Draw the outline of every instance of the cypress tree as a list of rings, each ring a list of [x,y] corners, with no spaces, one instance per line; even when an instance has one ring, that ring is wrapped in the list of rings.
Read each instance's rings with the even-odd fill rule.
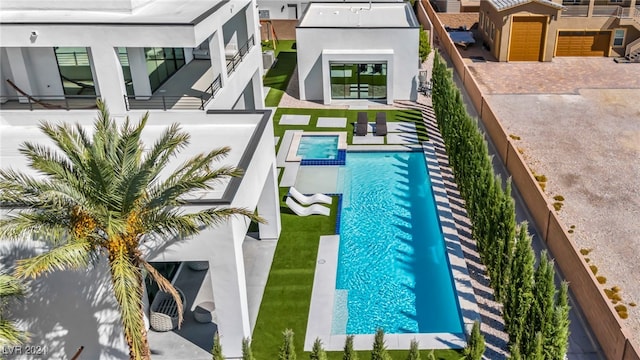
[[[354,337],[353,335],[348,335],[345,342],[343,357],[343,360],[358,360],[358,357],[356,352],[353,347],[353,343]]]
[[[478,321],[476,321],[473,326],[467,346],[464,350],[464,355],[465,360],[481,360],[484,353],[485,347],[485,341],[483,336],[480,330],[480,325]]]
[[[407,360],[419,360],[421,359],[420,355],[419,346],[418,342],[414,339],[412,339],[410,343],[410,349],[407,358]]]
[[[530,308],[533,299],[532,288],[533,290],[535,256],[531,247],[531,238],[527,232],[527,226],[524,222],[518,229],[514,255],[511,264],[511,272],[512,276],[505,297],[503,310],[506,329],[510,336],[510,343],[520,350],[520,344],[525,330],[526,318]]]
[[[568,316],[569,310],[570,308],[568,304],[568,284],[563,282],[557,294],[555,309],[553,316],[553,324],[552,328],[553,332],[550,339],[551,343],[552,353],[549,359],[556,360],[564,360],[567,351],[569,335],[569,326],[570,322]]]
[[[316,338],[313,345],[312,350],[310,354],[310,360],[327,360],[327,356],[323,348],[322,347],[322,343],[320,339]]]
[[[383,329],[378,328],[376,331],[374,338],[373,349],[371,355],[371,360],[391,360],[391,357],[388,355],[384,340],[384,333]]]
[[[211,352],[213,356],[212,357],[213,360],[225,360],[225,357],[223,356],[221,343],[220,342],[219,334],[217,331],[214,336],[214,342],[213,347]]]
[[[515,227],[515,204],[511,194],[511,180],[509,179],[506,184],[506,188],[502,196],[499,210],[500,214],[498,224],[498,232],[501,239],[499,241],[500,247],[498,250],[498,258],[496,262],[496,288],[495,286],[496,297],[503,302],[511,274],[510,268],[514,249]]]
[[[296,354],[294,345],[293,341],[294,335],[293,331],[290,329],[286,329],[283,333],[283,343],[279,351],[278,360],[296,360]]]
[[[554,353],[553,342],[554,323],[553,321],[556,302],[555,300],[557,292],[554,281],[555,272],[553,267],[554,263],[548,259],[546,251],[542,251],[540,258],[540,262],[534,276],[535,280],[534,295],[535,321],[536,331],[540,331],[542,339],[543,351],[543,357],[551,360]]]

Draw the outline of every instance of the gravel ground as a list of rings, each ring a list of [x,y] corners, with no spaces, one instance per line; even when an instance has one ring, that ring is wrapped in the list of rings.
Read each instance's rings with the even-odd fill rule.
[[[607,281],[602,287],[610,288],[617,285],[622,289],[622,298],[629,311],[629,318],[622,321],[636,346],[640,348],[640,307],[629,304],[640,303],[640,198],[640,78],[640,64],[616,64],[605,58],[557,58],[551,63],[485,63],[471,68],[485,94],[486,99],[500,118],[508,133],[519,136],[518,146],[534,171],[548,178],[546,192],[550,198],[557,195],[565,197],[559,215],[567,227],[575,226],[574,241],[580,249],[593,249],[587,257],[599,268],[597,274],[606,277]]]

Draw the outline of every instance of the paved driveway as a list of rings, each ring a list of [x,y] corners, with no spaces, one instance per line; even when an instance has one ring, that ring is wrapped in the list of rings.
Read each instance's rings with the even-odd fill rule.
[[[501,120],[508,133],[522,137],[517,143],[535,173],[547,175],[548,181],[546,193],[550,196],[561,195],[565,198],[560,214],[567,227],[575,226],[574,240],[580,249],[594,249],[587,257],[599,268],[597,274],[607,277],[605,287],[619,286],[622,290],[623,303],[629,308],[629,318],[624,321],[636,345],[640,348],[640,307],[629,305],[635,303],[640,304],[640,64],[618,64],[609,58],[556,58],[552,63],[473,63],[467,60],[487,100]]]

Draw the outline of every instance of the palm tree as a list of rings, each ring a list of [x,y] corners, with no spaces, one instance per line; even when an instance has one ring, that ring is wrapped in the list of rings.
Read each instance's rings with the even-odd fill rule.
[[[102,258],[108,258],[112,289],[120,309],[125,338],[129,347],[130,359],[148,359],[150,355],[143,315],[143,271],[147,272],[158,284],[160,289],[173,295],[182,314],[182,304],[177,292],[168,280],[143,259],[139,247],[147,238],[180,239],[197,234],[205,227],[218,224],[235,215],[245,216],[256,221],[264,221],[248,210],[239,208],[211,208],[194,213],[184,213],[181,209],[185,196],[195,191],[211,190],[216,182],[227,178],[241,176],[241,171],[235,167],[225,166],[216,168],[214,163],[227,155],[231,149],[224,147],[197,155],[185,162],[163,180],[159,178],[160,171],[189,143],[189,135],[181,130],[178,124],[170,125],[148,150],[141,140],[141,134],[148,120],[148,113],[135,125],[127,119],[119,126],[110,116],[105,104],[98,100],[98,117],[95,122],[92,136],[80,125],[41,123],[39,127],[56,146],[56,150],[25,141],[19,151],[28,158],[30,167],[43,177],[35,177],[13,170],[0,170],[0,204],[15,211],[0,221],[0,238],[18,240],[38,236],[49,245],[48,251],[31,258],[18,260],[15,273],[22,278],[34,278],[57,270],[82,269]]]
[[[23,343],[26,339],[26,333],[18,329],[14,323],[14,322],[6,318],[5,310],[7,302],[13,298],[21,297],[24,293],[24,288],[20,282],[13,276],[5,274],[0,274],[0,347],[14,346]]]

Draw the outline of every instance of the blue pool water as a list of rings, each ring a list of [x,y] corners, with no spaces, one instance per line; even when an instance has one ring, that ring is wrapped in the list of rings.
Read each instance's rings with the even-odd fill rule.
[[[303,159],[336,159],[338,154],[338,136],[314,135],[302,135],[297,152],[297,156],[299,156]]]
[[[437,333],[442,332],[461,333],[462,329],[459,308],[453,284],[423,152],[348,152],[344,169],[343,196],[340,230],[340,242],[332,334],[370,334],[380,327],[387,333]]]

